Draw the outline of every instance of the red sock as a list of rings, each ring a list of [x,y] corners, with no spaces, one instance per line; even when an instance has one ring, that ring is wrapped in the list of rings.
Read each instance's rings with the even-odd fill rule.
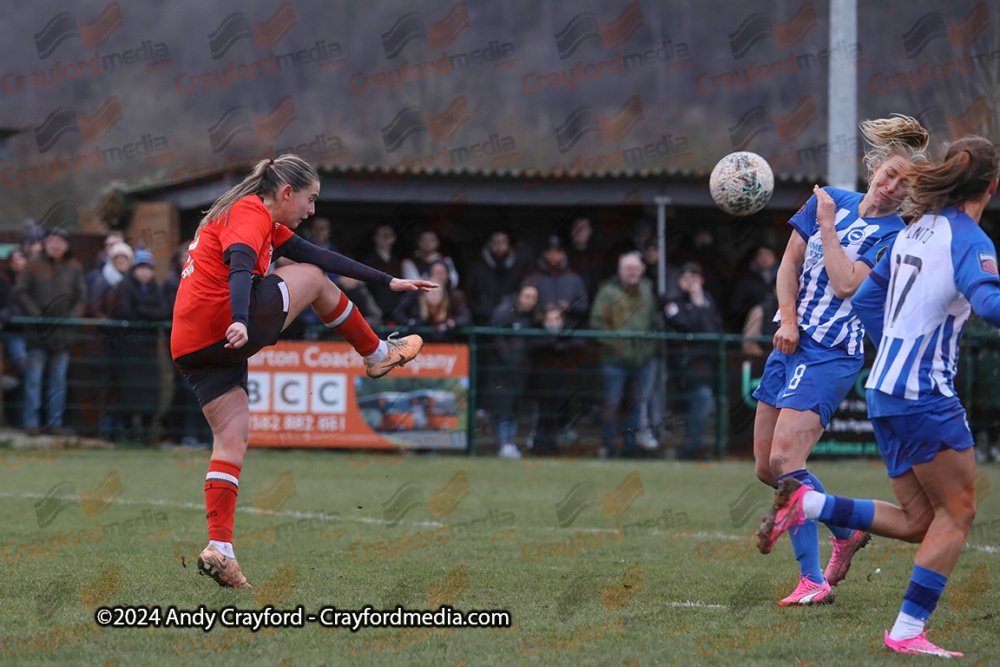
[[[231,543],[233,530],[235,508],[238,490],[238,480],[241,467],[231,463],[219,460],[211,460],[204,488],[206,500],[207,517],[209,528],[209,540]]]
[[[338,305],[329,314],[320,316],[321,321],[352,345],[360,355],[365,356],[372,354],[378,348],[380,340],[364,319],[359,311],[342,291]]]

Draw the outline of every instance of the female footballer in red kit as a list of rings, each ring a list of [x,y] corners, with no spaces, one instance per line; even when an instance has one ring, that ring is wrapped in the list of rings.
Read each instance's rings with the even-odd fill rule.
[[[198,557],[199,572],[226,587],[250,587],[233,555],[232,536],[238,483],[249,436],[248,359],[263,348],[276,343],[279,333],[310,305],[325,324],[351,344],[364,359],[368,376],[378,378],[413,359],[424,345],[419,335],[379,340],[354,305],[327,276],[329,272],[384,285],[395,291],[425,291],[437,286],[429,281],[399,279],[312,244],[293,233],[303,220],[313,214],[320,187],[317,171],[297,155],[285,155],[258,163],[251,174],[216,201],[205,214],[190,248],[190,258],[183,270],[173,316],[171,351],[176,366],[191,384],[213,434],[213,452],[204,486],[210,542]],[[266,274],[272,260],[281,256],[297,262]]]

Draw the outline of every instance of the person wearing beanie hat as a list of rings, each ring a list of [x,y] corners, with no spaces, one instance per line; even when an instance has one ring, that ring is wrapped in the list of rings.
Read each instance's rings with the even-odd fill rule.
[[[151,268],[155,269],[155,259],[153,253],[148,249],[140,245],[136,250],[132,264],[133,267],[137,267],[141,265],[146,265]]]
[[[121,305],[120,285],[131,269],[134,257],[134,250],[121,240],[121,235],[108,234],[107,239],[115,242],[105,245],[105,259],[91,272],[96,275],[88,282],[88,298],[85,313],[86,317],[104,320],[117,318]],[[107,392],[102,392],[96,399],[101,417],[98,426],[100,437],[107,440],[122,440],[124,427],[121,419],[121,407],[118,400]],[[128,360],[118,355],[106,355],[103,362],[96,367],[97,379],[100,387],[119,388],[123,386],[123,379],[128,373]],[[113,327],[101,328],[100,335],[102,350],[120,350],[123,344],[124,331]]]
[[[142,327],[130,332],[121,345],[121,358],[127,360],[129,371],[121,374],[120,384],[122,392],[125,423],[126,427],[131,426],[131,439],[140,442],[152,442],[154,419],[159,409],[161,377],[159,370],[157,328]],[[144,322],[165,322],[171,319],[172,311],[169,300],[161,285],[155,281],[155,260],[151,250],[139,245],[135,250],[132,266],[119,285],[120,307],[113,315],[116,319]]]
[[[53,236],[57,236],[65,240],[69,240],[69,235],[68,231],[60,227],[54,227],[49,229],[45,231],[44,239],[47,239]]]
[[[121,232],[115,231],[109,231],[105,236],[99,251],[97,251],[93,267],[86,273],[85,278],[88,296],[92,294],[95,289],[94,285],[102,276],[103,269],[111,260],[111,251],[116,245],[124,243],[124,236]],[[124,270],[128,270],[131,265],[131,256],[129,256],[129,263]],[[131,249],[129,246],[129,251],[131,254]]]
[[[135,255],[135,253],[129,245],[123,242],[119,242],[110,247],[107,257],[113,261],[118,257],[123,257],[127,259],[127,265],[124,270],[127,271],[132,265]]]
[[[525,279],[537,287],[539,294],[539,306],[543,308],[550,304],[558,304],[563,311],[566,329],[575,329],[588,314],[590,302],[585,283],[578,273],[569,267],[566,252],[559,235],[551,235],[543,249],[542,256]]]
[[[100,269],[94,269],[99,273],[88,284],[87,293],[88,297],[84,316],[99,319],[105,319],[110,318],[121,303],[117,289],[124,277],[131,269],[134,257],[134,252],[130,246],[123,242],[117,242],[107,250],[107,260]]]
[[[38,255],[42,249],[42,242],[45,236],[44,231],[38,226],[34,220],[29,218],[23,221],[25,232],[20,241],[21,248],[27,258],[32,259]]]

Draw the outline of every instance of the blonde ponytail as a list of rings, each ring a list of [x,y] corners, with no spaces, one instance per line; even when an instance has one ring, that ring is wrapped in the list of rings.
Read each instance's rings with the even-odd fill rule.
[[[899,155],[911,162],[918,163],[926,160],[925,152],[929,142],[929,135],[915,118],[900,114],[894,114],[887,118],[867,120],[860,123],[860,131],[870,146],[865,153],[864,162],[870,178],[880,164],[893,155]]]
[[[299,156],[291,154],[286,154],[273,159],[263,160],[257,163],[252,172],[246,176],[242,182],[232,188],[219,198],[204,214],[199,224],[198,231],[211,221],[225,214],[222,224],[227,224],[229,211],[234,203],[247,196],[257,194],[263,196],[275,196],[283,184],[289,185],[297,192],[320,180],[315,169]]]

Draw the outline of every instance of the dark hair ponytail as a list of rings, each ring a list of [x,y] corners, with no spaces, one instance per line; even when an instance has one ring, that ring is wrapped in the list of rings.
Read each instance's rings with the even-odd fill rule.
[[[954,206],[984,194],[997,176],[1000,160],[992,143],[981,136],[971,135],[948,144],[944,161],[938,164],[915,165],[914,175],[908,188],[908,196],[917,217],[930,213],[938,213],[944,206]]]

